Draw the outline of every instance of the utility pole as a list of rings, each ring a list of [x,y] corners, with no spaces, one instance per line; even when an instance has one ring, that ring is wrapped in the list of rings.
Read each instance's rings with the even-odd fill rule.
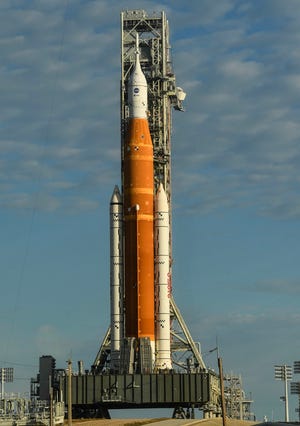
[[[70,358],[67,362],[68,362],[68,370],[67,368],[68,376],[68,426],[72,426],[72,362]]]
[[[52,381],[52,377],[50,374],[49,379],[49,389],[50,407],[50,426],[54,426],[53,405],[53,390]]]
[[[222,426],[226,426],[226,406],[225,402],[224,385],[224,378],[223,371],[222,358],[220,357],[218,344],[218,340],[216,337],[216,347],[208,352],[213,353],[211,352],[217,351],[217,359],[219,372],[220,382],[221,403],[222,419]]]
[[[226,407],[225,403],[224,386],[224,377],[223,372],[222,359],[219,355],[219,350],[218,352],[218,364],[220,380],[221,401],[222,417],[222,425],[225,426],[226,426]]]

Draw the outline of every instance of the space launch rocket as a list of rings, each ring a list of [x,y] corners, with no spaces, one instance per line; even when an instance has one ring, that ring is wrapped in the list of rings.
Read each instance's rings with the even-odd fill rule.
[[[149,372],[172,369],[170,346],[170,305],[169,301],[171,288],[170,282],[169,227],[169,213],[167,197],[161,182],[155,195],[153,146],[148,123],[147,82],[141,67],[138,35],[137,34],[134,66],[128,81],[128,94],[129,118],[124,148],[123,167],[123,194],[121,195],[118,188],[114,189],[110,204],[111,284],[111,368],[125,372]]]

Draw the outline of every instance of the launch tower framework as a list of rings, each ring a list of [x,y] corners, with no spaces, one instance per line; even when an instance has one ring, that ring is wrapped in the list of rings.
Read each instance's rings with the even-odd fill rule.
[[[143,72],[146,76],[148,88],[148,105],[149,115],[148,119],[154,152],[154,181],[156,189],[162,181],[167,195],[170,213],[172,211],[171,204],[172,200],[171,181],[171,152],[172,108],[179,111],[183,111],[182,102],[186,96],[181,88],[176,86],[176,81],[172,66],[169,38],[169,26],[164,12],[148,14],[143,10],[130,10],[121,13],[121,71],[120,92],[121,140],[122,184],[123,186],[123,168],[125,139],[129,120],[129,112],[127,86],[127,81],[133,69],[135,58],[136,33],[139,37],[140,59]],[[195,343],[172,296],[170,299],[171,341],[172,360],[174,367],[190,372],[207,370],[201,355],[200,345]],[[110,353],[110,329],[108,329],[94,362],[93,369],[97,372],[109,371]],[[170,250],[172,263],[172,235],[170,235]],[[170,230],[172,219],[170,214]]]

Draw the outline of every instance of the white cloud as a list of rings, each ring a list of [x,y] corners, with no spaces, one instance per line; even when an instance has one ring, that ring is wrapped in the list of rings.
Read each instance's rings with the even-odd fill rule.
[[[2,209],[5,208],[9,209],[10,208],[26,210],[41,210],[45,211],[50,212],[57,210],[61,205],[61,201],[56,197],[50,195],[44,194],[40,191],[41,192],[29,193],[11,193],[2,197],[0,201],[0,205]]]
[[[221,65],[221,69],[227,77],[235,79],[237,78],[245,80],[244,84],[247,84],[248,79],[258,78],[261,72],[261,69],[259,64],[253,61],[249,61],[245,62],[238,60],[230,60]]]
[[[221,4],[203,1],[192,3],[183,10],[180,1],[166,6],[171,22],[171,41],[177,82],[187,93],[185,114],[173,116],[174,131],[173,144],[174,165],[180,162],[180,172],[173,173],[176,188],[184,190],[176,195],[179,199],[184,192],[186,199],[180,206],[196,213],[212,211],[231,206],[244,206],[246,197],[260,212],[277,217],[280,211],[282,215],[298,217],[297,195],[299,190],[292,183],[298,181],[298,139],[299,129],[297,107],[299,100],[299,58],[296,54],[298,47],[296,26],[287,26],[287,22],[295,22],[300,19],[297,6],[293,14],[279,2],[270,4],[266,1],[259,5],[228,1]],[[94,182],[106,182],[112,186],[119,178],[115,167],[119,162],[119,11],[127,5],[117,2],[104,2],[88,1],[83,9],[80,2],[33,3],[19,10],[21,3],[5,4],[7,19],[1,30],[2,75],[0,113],[5,123],[0,149],[5,151],[2,159],[6,182],[13,182],[15,193],[26,194],[26,189],[22,185],[30,179],[48,192],[49,199],[58,198],[56,206],[62,206],[59,194],[54,194],[55,182],[64,182],[66,190],[84,181],[85,194],[81,198],[94,204]],[[28,204],[3,195],[6,206],[10,198],[14,206]],[[272,183],[280,184],[280,189],[274,202]],[[275,21],[280,15],[283,20],[284,34]],[[198,173],[210,184],[205,186],[197,180]],[[88,171],[94,178],[88,180],[82,177]],[[146,9],[151,4],[146,1],[138,4]],[[294,197],[285,198],[292,186]],[[9,166],[14,156],[17,160],[13,169]],[[264,25],[266,16],[273,25]],[[166,8],[157,3],[155,9]],[[195,194],[200,197],[195,203]],[[47,183],[51,178],[53,185]]]
[[[289,85],[292,90],[299,90],[300,88],[300,76],[299,74],[295,74],[293,75],[289,75],[286,77],[286,81],[288,85]]]
[[[45,355],[46,354],[50,354],[56,358],[61,358],[67,354],[69,348],[66,341],[65,336],[62,336],[58,329],[50,324],[44,324],[39,326],[36,335],[36,349],[37,353]]]
[[[268,293],[272,293],[291,294],[300,293],[300,284],[299,280],[276,279],[275,280],[271,280],[258,282],[253,285],[250,289],[252,289],[255,291]]]

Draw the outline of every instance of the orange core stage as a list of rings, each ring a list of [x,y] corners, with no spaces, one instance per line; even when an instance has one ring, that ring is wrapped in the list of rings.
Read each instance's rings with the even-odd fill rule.
[[[125,238],[125,332],[126,337],[149,337],[152,342],[155,338],[154,301],[154,258],[153,225],[154,216],[153,212],[154,196],[153,167],[153,148],[147,118],[130,118],[128,134],[124,149],[124,216]]]

